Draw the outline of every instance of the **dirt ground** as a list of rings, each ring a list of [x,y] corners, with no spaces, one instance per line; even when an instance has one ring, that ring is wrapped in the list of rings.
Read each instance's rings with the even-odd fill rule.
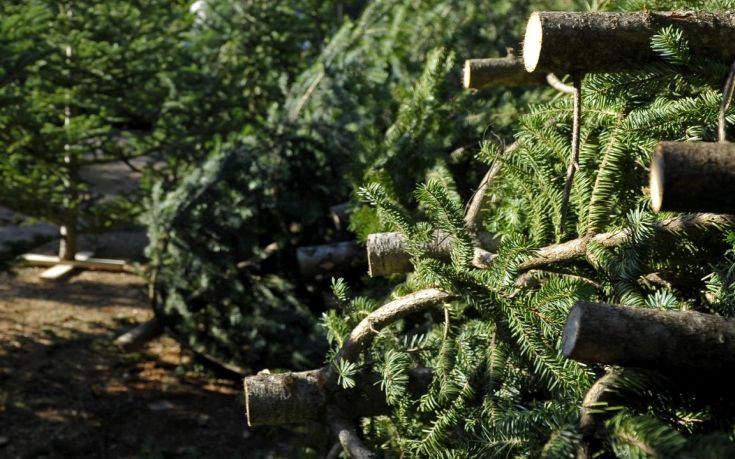
[[[39,280],[40,268],[21,268],[14,274],[0,273],[0,457],[17,458],[63,457],[146,458],[225,458],[294,457],[302,454],[295,450],[294,432],[274,429],[250,430],[246,426],[239,380],[231,377],[216,376],[196,362],[192,355],[167,336],[155,341],[139,352],[124,354],[111,343],[118,334],[150,317],[143,280],[131,274],[84,271],[62,282],[50,283]]]

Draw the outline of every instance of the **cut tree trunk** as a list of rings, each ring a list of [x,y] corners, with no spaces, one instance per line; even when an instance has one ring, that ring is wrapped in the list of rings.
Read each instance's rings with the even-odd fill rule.
[[[491,87],[505,87],[538,86],[546,83],[546,74],[542,72],[537,72],[531,73],[527,72],[522,59],[514,56],[510,56],[501,58],[473,59],[465,61],[463,84],[465,88],[472,89],[481,89]]]
[[[735,213],[735,144],[727,143],[706,143],[660,142],[656,148],[650,171],[650,187],[652,206],[655,211]]]
[[[75,256],[77,252],[77,241],[78,237],[76,225],[73,221],[60,226],[60,231],[59,254],[58,258],[63,261],[70,261],[75,260]]]
[[[349,241],[337,243],[297,248],[297,258],[301,274],[306,277],[313,277],[318,275],[342,273],[352,269],[364,268],[366,261],[365,249],[356,241]]]
[[[348,389],[341,388],[329,377],[327,368],[313,370],[274,374],[266,373],[244,378],[244,386],[246,413],[249,426],[290,424],[311,421],[322,422],[326,417],[328,409],[346,419],[351,419],[386,414],[389,409],[379,383],[382,379],[378,373],[359,372],[354,376],[355,387]],[[424,393],[431,382],[432,374],[430,370],[425,368],[418,368],[409,371],[409,393],[417,396]]]
[[[719,370],[731,368],[735,363],[735,320],[691,311],[669,311],[617,306],[580,301],[575,304],[568,316],[563,335],[562,350],[565,357],[585,363],[608,364],[657,369],[682,370]]]
[[[368,236],[367,247],[368,269],[371,277],[384,276],[391,274],[411,272],[413,268],[406,238],[403,234],[395,232],[377,233]],[[488,233],[482,232],[477,235],[481,248],[475,248],[473,264],[479,268],[487,268],[494,257],[492,252],[498,248],[498,240]],[[451,256],[451,236],[441,231],[436,231],[432,240],[428,245],[424,247],[429,257],[443,261],[448,262]]]
[[[568,72],[613,72],[634,70],[661,59],[651,48],[651,38],[664,27],[671,26],[682,29],[689,44],[693,56],[732,62],[735,58],[735,12],[695,12],[691,11],[671,12],[644,11],[623,13],[575,12],[533,12],[528,22],[523,47],[524,64],[527,71]]]

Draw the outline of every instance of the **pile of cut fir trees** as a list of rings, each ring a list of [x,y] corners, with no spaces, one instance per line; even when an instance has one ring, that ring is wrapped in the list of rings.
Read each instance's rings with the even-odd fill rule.
[[[466,62],[465,86],[551,84],[559,93],[520,118],[512,144],[485,137],[479,157],[489,168],[466,203],[450,169],[436,170],[407,199],[391,169],[391,158],[373,163],[366,176],[373,179],[357,193],[379,218],[378,230],[366,237],[366,258],[371,276],[389,276],[393,292],[381,298],[351,295],[348,281],[333,280],[332,289],[338,305],[322,316],[331,346],[325,366],[304,372],[266,372],[245,378],[245,402],[250,426],[319,421],[329,425],[336,441],[331,455],[447,457],[726,457],[735,455],[733,401],[727,386],[735,356],[733,218],[728,214],[735,209],[735,149],[728,142],[734,71],[728,71],[735,57],[735,13],[719,12],[724,2],[702,2],[701,10],[564,13],[535,13],[530,15],[520,56]],[[324,266],[334,270],[344,246],[309,247],[310,254],[336,251]],[[355,203],[352,216],[364,218],[370,211]],[[388,130],[384,144],[391,145],[395,131]]]

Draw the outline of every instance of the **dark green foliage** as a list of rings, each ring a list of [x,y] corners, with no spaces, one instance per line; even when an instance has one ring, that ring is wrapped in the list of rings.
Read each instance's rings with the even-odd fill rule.
[[[696,240],[683,236],[664,238],[654,236],[653,224],[672,215],[652,215],[645,192],[652,150],[658,140],[714,141],[721,86],[730,63],[697,61],[689,56],[686,37],[675,29],[663,30],[653,39],[652,48],[667,62],[636,73],[587,76],[583,84],[584,103],[580,168],[575,177],[568,220],[571,235],[558,233],[565,173],[570,155],[571,99],[565,95],[535,106],[520,120],[516,130],[517,149],[504,162],[500,179],[490,192],[491,207],[483,226],[504,238],[492,268],[480,272],[467,264],[472,250],[461,212],[464,201],[457,188],[457,173],[445,168],[410,196],[399,190],[389,170],[368,177],[378,181],[365,186],[361,195],[374,208],[383,228],[400,230],[415,239],[439,228],[450,235],[454,248],[450,265],[425,258],[420,250],[412,250],[416,271],[393,291],[397,295],[427,287],[439,287],[462,298],[444,306],[444,313],[427,313],[384,329],[357,363],[381,372],[387,402],[394,407],[390,415],[366,420],[363,431],[368,442],[387,456],[452,457],[574,457],[583,437],[578,425],[582,399],[595,380],[611,369],[580,364],[560,356],[560,339],[567,313],[576,300],[587,300],[661,309],[692,309],[732,316],[733,256],[720,231]],[[619,457],[728,457],[732,454],[733,400],[728,389],[718,382],[693,375],[659,375],[628,371],[616,384],[619,402],[600,410],[608,413],[594,453]],[[610,248],[590,243],[585,259],[544,266],[534,274],[538,282],[518,286],[519,264],[541,247],[566,240],[627,228],[631,234],[622,246]],[[413,399],[404,393],[406,371],[414,367],[432,367],[435,381],[425,395]],[[399,111],[395,121],[417,135],[413,149],[432,151],[433,143],[421,134],[421,113],[408,114],[410,101]],[[359,316],[347,310],[342,321],[330,314],[324,322],[330,334],[343,336]],[[675,273],[679,280],[667,287],[647,281],[646,273]],[[487,147],[481,158],[494,160],[498,149]],[[710,9],[720,4],[705,2]],[[417,84],[431,85],[428,78]]]
[[[88,0],[71,2],[29,0],[4,2],[0,9],[3,19],[1,46],[15,55],[4,60],[4,83],[0,88],[0,150],[0,205],[73,228],[79,225],[87,229],[130,220],[132,196],[101,202],[92,195],[80,174],[83,167],[112,161],[126,160],[148,153],[140,133],[130,132],[129,128],[152,121],[157,115],[167,91],[156,75],[173,67],[171,55],[163,51],[180,45],[180,31],[187,27],[186,2],[148,2],[138,3]]]
[[[472,160],[470,154],[454,160],[449,153],[461,147],[471,147],[487,123],[475,113],[492,109],[466,95],[458,95],[457,52],[467,57],[476,37],[490,34],[506,40],[523,21],[500,16],[489,27],[480,27],[492,2],[481,4],[450,1],[381,1],[370,2],[358,16],[337,18],[303,29],[314,20],[296,14],[295,24],[280,22],[283,17],[302,8],[283,1],[276,7],[218,4],[232,16],[196,26],[191,37],[193,46],[205,49],[198,67],[181,77],[182,97],[169,103],[171,111],[158,132],[165,132],[170,121],[192,153],[153,199],[148,216],[154,279],[161,298],[156,309],[183,342],[233,365],[303,366],[305,356],[318,355],[311,331],[315,320],[303,311],[321,312],[324,308],[320,285],[301,280],[296,272],[294,252],[297,246],[328,242],[338,237],[325,219],[329,206],[347,200],[365,177],[383,177],[382,182],[394,184],[386,200],[398,195],[404,204],[416,203],[410,195],[414,183]],[[222,119],[223,125],[243,128],[210,140],[205,122],[202,133],[189,127],[187,118]],[[360,234],[378,221],[368,208],[354,212],[350,218]],[[269,25],[275,38],[263,37],[263,30],[238,27],[236,20],[248,21],[251,14]],[[305,339],[300,343],[285,325],[280,312],[293,311]],[[220,82],[225,89],[207,101],[196,81],[201,78],[206,82]],[[203,156],[211,156],[202,171],[192,171],[185,164]],[[219,26],[239,31],[233,38],[220,43]],[[264,259],[263,249],[274,241],[280,246],[276,254]],[[255,49],[251,57],[233,52],[245,45]],[[317,42],[319,35],[340,26],[325,43]],[[321,51],[298,76],[294,76],[316,49]],[[467,265],[466,253],[457,253],[457,263]],[[348,324],[329,335],[337,341]],[[233,78],[240,69],[253,77]],[[333,4],[313,2],[328,12]],[[454,222],[462,207],[452,209]],[[278,63],[274,54],[286,52]],[[288,85],[284,99],[278,92]],[[235,102],[239,111],[228,109]],[[473,182],[479,172],[470,173]]]

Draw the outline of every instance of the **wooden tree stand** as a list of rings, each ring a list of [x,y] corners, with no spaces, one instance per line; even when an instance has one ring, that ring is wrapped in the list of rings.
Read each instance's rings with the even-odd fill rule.
[[[125,272],[130,270],[129,265],[123,260],[97,258],[93,258],[93,252],[84,251],[76,254],[74,260],[63,260],[57,256],[37,254],[25,254],[21,256],[21,260],[26,264],[32,266],[50,267],[41,274],[41,279],[51,281],[56,281],[65,278],[70,275],[78,269],[111,271],[114,272]]]

